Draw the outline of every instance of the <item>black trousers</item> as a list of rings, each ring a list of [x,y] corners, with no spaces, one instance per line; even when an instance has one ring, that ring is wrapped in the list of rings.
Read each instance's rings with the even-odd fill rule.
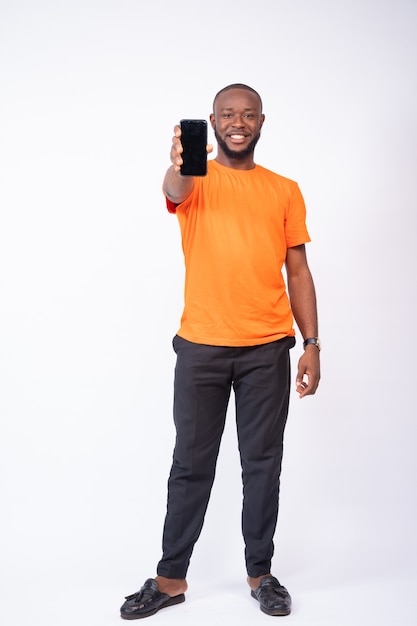
[[[235,395],[237,432],[242,471],[243,491],[242,526],[247,572],[253,578],[270,572],[274,547],[273,540],[277,520],[284,431],[288,412],[290,377],[289,349],[295,345],[295,338],[289,337],[262,345],[238,348],[209,346],[193,343],[176,336],[172,343],[177,356],[174,387],[174,420],[176,428],[176,440],[168,486],[167,512],[163,531],[163,555],[157,567],[157,574],[170,578],[185,578],[193,548],[201,532],[215,474],[216,463],[224,427],[227,408],[232,387]]]

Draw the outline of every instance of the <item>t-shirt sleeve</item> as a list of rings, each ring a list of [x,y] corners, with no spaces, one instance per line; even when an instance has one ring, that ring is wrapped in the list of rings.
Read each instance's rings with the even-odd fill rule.
[[[169,213],[174,214],[178,214],[178,208],[182,212],[188,210],[191,205],[193,205],[198,197],[200,186],[200,179],[196,179],[194,185],[192,192],[185,198],[185,200],[180,203],[175,203],[170,200],[166,196],[166,206]]]
[[[166,206],[169,213],[175,214],[178,205],[175,203],[171,201],[166,197]]]
[[[288,248],[297,246],[311,241],[306,224],[306,209],[304,199],[298,186],[295,182],[291,190],[285,224],[286,244]]]

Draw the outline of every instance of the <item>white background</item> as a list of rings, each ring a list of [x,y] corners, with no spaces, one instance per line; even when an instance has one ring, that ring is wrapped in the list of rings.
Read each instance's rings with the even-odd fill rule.
[[[0,0],[0,389],[1,441],[0,622],[9,625],[117,624],[123,596],[138,589],[153,574],[159,557],[166,487],[174,436],[171,415],[174,356],[171,346],[182,308],[183,266],[177,220],[166,213],[160,184],[168,163],[172,129],[181,117],[209,117],[214,93],[231,82],[246,82],[262,94],[266,119],[256,156],[259,163],[298,181],[305,197],[311,238],[308,254],[318,293],[322,344],[322,382],[317,396],[301,401],[293,394],[287,437],[274,571],[294,596],[294,611],[285,623],[301,625],[415,625],[417,592],[415,370],[416,345],[416,218],[417,2],[413,0],[214,0],[205,4],[192,0],[38,0]],[[240,470],[231,408],[206,524],[190,565],[188,602],[151,618],[154,624],[254,624],[266,621],[246,588],[240,521]],[[292,354],[295,365],[302,348],[300,340]]]

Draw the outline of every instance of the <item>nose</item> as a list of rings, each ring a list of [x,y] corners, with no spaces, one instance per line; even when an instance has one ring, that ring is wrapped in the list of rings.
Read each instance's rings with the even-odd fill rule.
[[[240,128],[244,126],[244,123],[243,118],[241,115],[237,114],[233,117],[232,124],[235,128],[236,127]]]

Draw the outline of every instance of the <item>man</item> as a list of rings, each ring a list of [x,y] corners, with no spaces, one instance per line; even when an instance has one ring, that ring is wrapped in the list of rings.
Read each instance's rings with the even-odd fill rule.
[[[176,125],[171,150],[171,165],[162,184],[170,212],[176,213],[180,224],[186,265],[185,286],[185,305],[180,328],[172,343],[177,356],[174,387],[174,414],[176,441],[168,487],[167,513],[163,532],[163,555],[158,565],[156,578],[147,580],[139,592],[127,597],[120,614],[126,620],[146,617],[165,607],[183,602],[187,588],[186,575],[192,551],[201,531],[214,477],[216,462],[231,390],[235,396],[238,440],[242,469],[243,492],[242,529],[249,586],[262,611],[270,615],[288,615],[291,609],[291,596],[271,573],[274,531],[276,527],[284,430],[288,412],[290,377],[289,349],[295,345],[293,316],[304,339],[304,352],[298,363],[296,388],[300,398],[316,393],[320,376],[318,332],[315,290],[307,262],[304,244],[310,240],[306,227],[304,202],[296,183],[255,164],[254,151],[265,119],[259,94],[248,85],[234,84],[224,88],[216,95],[210,120],[218,145],[217,157],[208,161],[208,174],[204,177],[181,176],[182,159],[181,130]],[[282,272],[284,263],[287,271],[288,297]]]

